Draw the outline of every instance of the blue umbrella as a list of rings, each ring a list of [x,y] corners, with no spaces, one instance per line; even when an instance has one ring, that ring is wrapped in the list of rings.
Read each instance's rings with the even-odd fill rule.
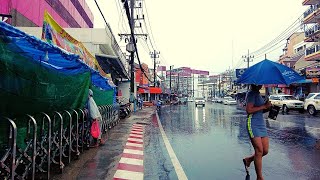
[[[288,85],[305,79],[305,78],[292,69],[288,67],[278,63],[266,59],[252,66],[245,71],[237,81],[237,83],[242,84],[254,84],[259,85],[278,84],[284,84]]]

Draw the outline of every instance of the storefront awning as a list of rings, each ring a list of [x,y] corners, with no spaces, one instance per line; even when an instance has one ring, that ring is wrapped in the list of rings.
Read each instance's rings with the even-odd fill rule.
[[[129,78],[128,73],[127,73],[125,68],[121,61],[120,61],[119,57],[115,56],[111,56],[103,54],[96,54],[96,58],[101,67],[102,67],[103,71],[108,72],[109,72],[114,76],[118,78],[130,79]]]
[[[162,93],[162,89],[158,87],[150,87],[149,90],[150,90],[150,94],[161,94]]]
[[[139,86],[138,91],[139,94],[149,93],[149,88],[140,88]]]

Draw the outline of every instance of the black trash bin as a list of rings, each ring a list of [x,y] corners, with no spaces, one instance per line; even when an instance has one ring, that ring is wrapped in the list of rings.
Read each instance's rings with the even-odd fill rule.
[[[269,113],[268,118],[275,120],[276,120],[278,113],[279,115],[280,107],[276,106],[275,107],[274,105],[270,107],[270,109]]]

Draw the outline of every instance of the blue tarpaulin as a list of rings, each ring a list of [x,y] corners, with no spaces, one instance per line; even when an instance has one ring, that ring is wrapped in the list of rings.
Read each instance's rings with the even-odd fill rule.
[[[92,69],[85,64],[80,60],[78,55],[73,54],[66,51],[57,46],[50,44],[39,39],[26,33],[3,22],[0,22],[0,36],[4,37],[4,39],[8,39],[10,48],[17,53],[23,54],[25,56],[31,57],[32,60],[48,68],[53,69],[66,74],[71,75],[78,74],[91,71],[91,80],[94,85],[105,90],[110,90],[115,88],[108,83],[108,79],[102,76],[96,71]]]

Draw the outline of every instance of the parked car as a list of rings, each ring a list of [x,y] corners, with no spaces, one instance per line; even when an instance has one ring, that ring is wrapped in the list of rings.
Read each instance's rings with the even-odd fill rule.
[[[320,112],[320,93],[310,93],[306,98],[304,104],[304,109],[311,115],[316,115],[319,110]]]
[[[203,105],[201,106],[205,107],[205,99],[203,98],[195,98],[195,104],[196,108],[198,105]]]
[[[290,95],[282,94],[284,95],[270,95],[269,98],[270,102],[274,105],[280,107],[282,110],[282,112],[288,113],[290,109],[291,110],[296,110],[303,114],[304,110],[304,102],[297,99],[294,96]]]
[[[218,103],[222,103],[222,101],[223,99],[218,97],[216,101]]]
[[[222,101],[224,103],[222,104],[229,105],[236,105],[237,103],[237,101],[231,97],[229,96],[225,96],[227,97],[224,97]]]

